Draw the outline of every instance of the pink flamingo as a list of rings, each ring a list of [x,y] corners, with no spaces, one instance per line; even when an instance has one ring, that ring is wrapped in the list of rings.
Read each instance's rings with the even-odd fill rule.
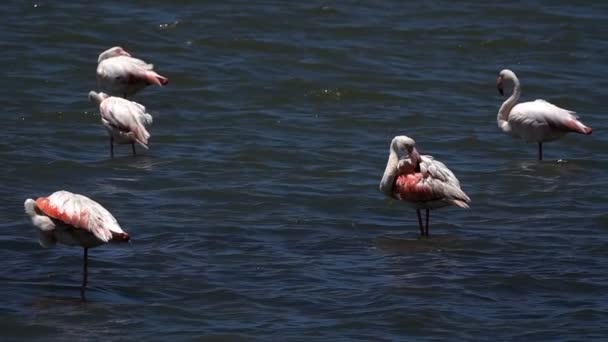
[[[168,84],[168,79],[153,71],[153,65],[133,57],[121,47],[115,46],[101,53],[98,58],[97,75],[97,81],[100,88],[112,95],[119,95],[125,98],[134,94],[149,85],[154,85],[163,86]]]
[[[141,104],[118,97],[108,96],[107,94],[90,91],[89,98],[92,102],[98,105],[103,124],[107,130],[110,136],[110,150],[111,158],[113,158],[113,151],[114,141],[118,144],[131,144],[133,155],[136,155],[135,144],[136,142],[148,150],[148,140],[150,136],[145,126],[151,124],[153,120],[151,115],[146,112],[146,108]]]
[[[106,209],[96,202],[84,196],[65,191],[57,191],[47,197],[41,197],[35,200],[27,199],[24,204],[25,211],[32,223],[39,228],[39,241],[42,246],[47,248],[58,242],[70,246],[80,246],[84,247],[83,272],[83,278],[81,292],[83,296],[87,283],[87,269],[88,249],[110,242],[127,242],[131,239],[128,234],[122,230],[116,219]]]
[[[406,136],[395,136],[391,142],[389,156],[385,171],[379,187],[386,196],[407,202],[416,209],[421,236],[429,237],[429,222],[430,210],[454,204],[462,208],[469,208],[470,198],[461,190],[459,181],[455,176],[442,162],[435,160],[432,156],[419,154],[414,140]],[[426,209],[426,226],[422,225],[421,209]]]
[[[550,141],[559,139],[567,133],[572,132],[589,135],[592,133],[592,128],[586,126],[576,118],[578,118],[575,112],[561,108],[541,99],[533,101],[516,104],[520,97],[521,93],[520,83],[514,72],[505,68],[499,74],[497,81],[497,87],[500,94],[504,96],[504,81],[508,80],[513,82],[513,91],[511,95],[502,105],[499,110],[497,117],[498,127],[511,136],[520,138],[527,142],[538,142],[539,161],[543,159],[543,154],[542,143],[546,141]]]

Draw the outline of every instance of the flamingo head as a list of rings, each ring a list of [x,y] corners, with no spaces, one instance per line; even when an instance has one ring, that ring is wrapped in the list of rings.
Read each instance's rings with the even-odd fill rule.
[[[497,79],[497,86],[498,92],[502,95],[500,96],[504,95],[504,81],[507,80],[513,81],[515,83],[519,84],[516,76],[514,72],[508,69],[503,69],[502,72],[501,70]]]
[[[408,156],[413,164],[417,165],[421,162],[421,158],[419,153],[416,147],[416,143],[413,139],[403,135],[394,137],[390,147],[398,153],[407,153]]]
[[[120,46],[116,46],[106,50],[100,54],[98,59],[98,63],[106,59],[119,56],[125,56],[129,57],[132,56],[121,47]]]
[[[501,96],[504,96],[504,84],[503,77],[499,75],[499,77],[497,79],[497,89]]]
[[[88,95],[89,100],[95,104],[98,105],[110,96],[102,92],[98,93],[97,93],[94,91],[90,91]]]

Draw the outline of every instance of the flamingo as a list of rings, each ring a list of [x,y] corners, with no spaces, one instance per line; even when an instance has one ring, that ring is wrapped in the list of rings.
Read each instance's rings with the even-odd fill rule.
[[[114,142],[121,144],[131,144],[133,155],[136,155],[135,144],[136,142],[148,150],[148,141],[150,135],[144,126],[151,124],[153,120],[151,115],[146,112],[146,108],[141,104],[118,97],[110,96],[104,93],[97,93],[91,90],[88,96],[91,101],[99,106],[102,123],[107,130],[110,136],[110,154],[112,159],[114,155],[113,150]]]
[[[543,160],[543,152],[542,143],[546,141],[550,141],[559,139],[567,133],[572,132],[588,135],[592,134],[592,128],[586,126],[576,118],[578,118],[575,112],[561,108],[541,99],[533,101],[516,104],[520,97],[521,93],[520,83],[515,73],[508,69],[504,69],[499,74],[497,81],[497,87],[500,94],[504,96],[504,80],[513,81],[513,91],[511,95],[500,107],[497,117],[498,126],[503,132],[522,139],[526,142],[538,142],[538,156],[539,160]]]
[[[46,248],[50,247],[58,242],[70,246],[82,246],[84,250],[83,267],[83,276],[81,294],[84,299],[84,292],[87,285],[87,269],[88,249],[107,243],[122,242],[127,242],[131,239],[128,234],[124,232],[112,214],[98,203],[85,196],[61,190],[53,193],[47,197],[41,197],[35,200],[28,198],[24,203],[25,212],[29,217],[33,225],[39,227],[39,243]]]
[[[147,86],[154,84],[160,86],[168,85],[168,79],[153,71],[153,65],[133,57],[121,47],[115,46],[99,54],[97,70],[96,71],[98,84],[101,89],[112,95],[118,95],[126,98],[136,93]]]
[[[430,155],[420,155],[416,148],[416,144],[413,139],[403,135],[394,137],[390,145],[390,151],[386,168],[379,187],[386,196],[407,202],[411,206],[416,209],[421,236],[429,237],[429,224],[430,210],[452,205],[456,205],[462,208],[469,208],[470,198],[461,190],[459,181],[451,171],[441,162],[436,160]],[[426,209],[426,226],[422,225],[421,209]]]

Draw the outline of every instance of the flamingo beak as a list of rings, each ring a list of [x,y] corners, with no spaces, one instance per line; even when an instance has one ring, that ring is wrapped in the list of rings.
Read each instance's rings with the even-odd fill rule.
[[[421,158],[419,153],[416,148],[417,147],[412,147],[412,148],[408,153],[411,161],[414,162],[415,165],[417,165],[421,162]]]
[[[497,80],[497,87],[498,91],[502,97],[503,95],[504,97],[504,90],[503,81],[502,77],[499,76]]]

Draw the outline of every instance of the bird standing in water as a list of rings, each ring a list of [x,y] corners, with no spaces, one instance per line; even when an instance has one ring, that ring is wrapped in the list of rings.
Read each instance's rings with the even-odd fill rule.
[[[84,196],[65,191],[57,191],[47,197],[41,197],[35,200],[27,199],[24,204],[25,211],[34,225],[39,228],[39,242],[44,247],[50,247],[57,243],[73,246],[80,246],[84,248],[83,267],[83,276],[81,294],[83,298],[87,284],[88,264],[88,249],[107,243],[128,242],[130,237],[120,226],[112,214],[98,203]]]
[[[110,136],[110,156],[113,157],[114,143],[121,144],[131,144],[133,156],[136,154],[135,143],[139,144],[148,150],[148,140],[151,136],[146,129],[146,126],[151,124],[153,120],[152,116],[146,112],[146,108],[141,104],[118,97],[109,96],[103,93],[97,93],[92,90],[89,94],[89,98],[93,103],[98,105],[103,124]]]
[[[588,135],[592,134],[592,128],[586,126],[578,120],[578,117],[575,112],[561,108],[541,99],[517,104],[521,94],[521,90],[520,83],[515,73],[507,69],[503,69],[499,74],[497,81],[497,88],[500,94],[504,96],[504,85],[505,81],[511,81],[513,84],[513,91],[510,97],[504,101],[499,110],[497,117],[497,123],[499,128],[504,132],[514,137],[520,138],[527,142],[534,142],[538,143],[538,159],[543,160],[543,142],[556,140],[570,132]]]
[[[470,198],[461,190],[459,181],[451,171],[442,163],[431,156],[419,154],[414,140],[406,136],[395,136],[391,142],[389,156],[384,174],[379,187],[386,196],[404,201],[416,209],[421,236],[429,237],[429,224],[430,210],[452,205],[456,205],[462,208],[469,208]],[[422,224],[421,209],[426,210],[426,225]]]
[[[102,91],[115,96],[121,96],[125,98],[133,95],[149,85],[154,85],[163,86],[168,84],[168,79],[160,75],[153,70],[154,66],[132,56],[121,47],[115,46],[101,53],[98,58],[98,64],[96,72],[98,85]]]

